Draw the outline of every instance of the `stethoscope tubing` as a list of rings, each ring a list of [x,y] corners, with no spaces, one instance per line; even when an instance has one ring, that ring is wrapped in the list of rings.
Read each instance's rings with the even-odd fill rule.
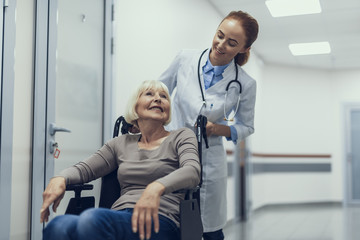
[[[227,85],[225,90],[226,90],[225,96],[224,111],[224,120],[229,120],[226,116],[226,111],[225,107],[227,99],[227,95],[229,88],[232,83],[238,83],[239,87],[239,96],[236,107],[235,111],[235,115],[237,113],[240,101],[240,95],[242,92],[242,86],[239,80],[238,79],[238,69],[236,61],[234,61],[236,76],[235,74],[235,79],[230,81]],[[206,102],[204,94],[202,87],[200,73],[200,68],[201,60],[203,56],[208,49],[205,49],[201,54],[198,61],[198,72],[197,70],[198,76],[198,80],[201,93],[203,102],[203,106],[205,105],[206,107]]]

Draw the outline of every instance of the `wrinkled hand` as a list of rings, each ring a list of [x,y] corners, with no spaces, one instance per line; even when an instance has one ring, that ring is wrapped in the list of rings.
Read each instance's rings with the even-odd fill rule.
[[[52,208],[55,213],[57,211],[56,210],[60,203],[65,193],[66,187],[66,182],[64,178],[62,177],[56,177],[51,179],[44,192],[43,193],[43,203],[40,212],[40,223],[47,222],[50,214],[50,212],[49,208],[51,204],[53,204]]]
[[[154,230],[157,234],[160,228],[159,223],[158,211],[160,203],[160,197],[166,188],[160,183],[154,182],[147,186],[140,198],[137,202],[134,208],[132,218],[132,228],[134,233],[139,232],[139,236],[141,240],[143,240],[146,236],[146,239],[150,239],[151,235],[151,231],[152,221],[154,222]]]

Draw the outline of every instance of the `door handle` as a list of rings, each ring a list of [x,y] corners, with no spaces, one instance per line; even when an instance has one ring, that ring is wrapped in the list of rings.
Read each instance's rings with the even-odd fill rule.
[[[55,123],[50,123],[49,132],[50,135],[53,136],[57,133],[55,132],[71,132],[71,131],[65,128],[57,127]],[[49,149],[51,154],[54,153],[55,148],[59,147],[58,146],[58,143],[53,140],[53,138],[52,137],[49,143]]]
[[[56,132],[71,132],[71,131],[65,128],[57,127],[55,123],[51,123],[50,125],[49,132],[51,136],[54,136]]]
[[[50,140],[49,147],[50,153],[53,154],[55,150],[55,148],[59,147],[58,146],[58,143],[53,140]]]

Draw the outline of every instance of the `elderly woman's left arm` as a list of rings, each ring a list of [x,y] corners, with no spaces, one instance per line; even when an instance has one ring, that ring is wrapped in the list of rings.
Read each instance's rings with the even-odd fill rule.
[[[196,187],[200,180],[200,166],[197,141],[194,133],[190,129],[184,128],[179,137],[175,147],[179,157],[179,168],[167,175],[149,184],[136,204],[133,211],[132,220],[132,230],[139,233],[140,239],[149,239],[151,235],[152,220],[154,224],[154,230],[155,232],[159,231],[159,224],[158,211],[160,203],[160,197],[164,194],[173,192],[177,190]]]
[[[198,144],[194,132],[188,128],[184,128],[177,140],[175,148],[176,147],[179,158],[179,168],[167,175],[155,181],[164,184],[165,188],[164,194],[170,193],[182,189],[186,189],[196,187],[200,180],[200,164],[198,150]]]

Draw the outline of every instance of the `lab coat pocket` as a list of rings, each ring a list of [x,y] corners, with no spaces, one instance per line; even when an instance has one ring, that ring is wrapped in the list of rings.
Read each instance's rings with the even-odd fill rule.
[[[215,180],[221,178],[227,177],[227,167],[226,154],[223,145],[214,145],[207,149],[206,148],[202,150],[203,152],[203,158],[202,162],[203,164],[203,175],[204,179],[211,180]]]

